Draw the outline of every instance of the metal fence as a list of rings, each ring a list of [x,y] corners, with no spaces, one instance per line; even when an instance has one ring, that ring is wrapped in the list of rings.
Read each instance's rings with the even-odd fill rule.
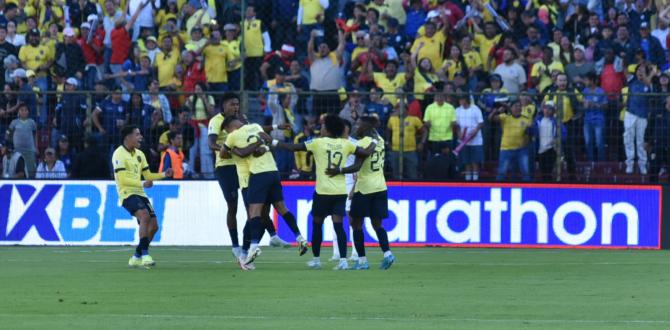
[[[242,112],[253,122],[271,125],[281,120],[292,124],[284,138],[289,142],[300,142],[318,135],[320,114],[336,113],[356,124],[356,117],[375,116],[380,120],[379,133],[386,141],[386,176],[391,180],[459,181],[464,180],[522,180],[540,182],[641,183],[665,180],[670,147],[670,108],[666,99],[670,94],[610,95],[597,107],[590,95],[553,93],[544,95],[446,92],[438,96],[431,94],[397,93],[395,105],[377,92],[322,93],[294,92],[288,102],[286,97],[272,97],[273,91],[241,93]],[[9,140],[30,164],[29,177],[82,177],[71,172],[77,156],[87,157],[86,147],[94,142],[98,152],[108,160],[113,149],[120,143],[118,128],[130,123],[140,126],[145,137],[144,149],[153,170],[157,170],[165,145],[159,140],[170,130],[184,133],[184,151],[191,179],[213,179],[213,152],[206,146],[206,121],[221,110],[220,93],[205,93],[205,100],[212,96],[212,108],[207,112],[205,121],[196,120],[193,107],[187,104],[195,95],[175,92],[125,94],[106,92],[59,92],[47,91],[39,94],[7,92],[0,97],[0,138],[5,141],[2,155],[9,156],[7,147]],[[314,179],[309,155],[274,152],[282,174],[286,179]],[[40,98],[44,97],[47,109],[46,118],[35,108],[29,107],[27,117],[35,121],[34,148],[25,148],[30,143],[18,128],[16,104],[32,97],[38,99],[33,107],[41,107]],[[55,150],[55,159],[62,159],[67,173],[36,173],[38,165],[49,157],[49,146]],[[157,111],[155,99],[165,97],[170,108]],[[279,114],[268,103],[286,101]],[[444,106],[436,107],[440,97],[444,97]],[[479,117],[482,125],[474,132]],[[471,112],[461,109],[469,103]]]

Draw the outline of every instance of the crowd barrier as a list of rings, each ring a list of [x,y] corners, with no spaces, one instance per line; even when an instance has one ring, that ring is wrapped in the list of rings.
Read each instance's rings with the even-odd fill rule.
[[[620,249],[660,249],[668,231],[663,220],[663,187],[658,185],[605,185],[430,183],[404,183],[389,183],[389,218],[384,222],[391,242],[397,246],[485,247]],[[110,181],[3,181],[0,185],[0,245],[129,245],[137,241],[137,223],[120,205],[114,183]],[[216,181],[164,181],[147,190],[159,220],[160,229],[152,245],[197,245],[220,246],[230,245],[225,219],[226,204]],[[302,233],[311,233],[311,204],[314,187],[312,182],[284,182],[284,194],[288,208],[294,212]],[[292,235],[283,221],[274,214],[279,236],[292,242]],[[376,243],[375,233],[368,221],[364,230],[367,242]],[[327,219],[325,226],[325,241],[332,239],[332,227]],[[241,229],[247,215],[239,205],[238,224]],[[267,234],[262,243],[267,243]]]

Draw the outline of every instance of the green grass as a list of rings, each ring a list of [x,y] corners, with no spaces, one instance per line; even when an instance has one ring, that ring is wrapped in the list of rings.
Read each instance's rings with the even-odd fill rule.
[[[151,250],[159,265],[154,269],[128,269],[125,264],[133,249],[126,247],[0,247],[0,329],[167,329],[238,328],[374,329],[670,329],[670,315],[667,310],[670,297],[670,254],[665,251],[605,251],[454,249],[427,248],[395,249],[397,262],[388,272],[376,269],[381,256],[377,248],[370,248],[371,271],[330,271],[331,263],[325,262],[323,271],[306,270],[307,257],[299,258],[293,249],[287,250],[265,248],[254,272],[241,272],[233,262],[228,248],[191,248],[157,247]],[[331,256],[327,247],[323,260]]]

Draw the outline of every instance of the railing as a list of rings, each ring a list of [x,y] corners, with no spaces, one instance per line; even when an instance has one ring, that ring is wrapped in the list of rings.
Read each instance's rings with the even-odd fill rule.
[[[286,140],[291,142],[300,133],[315,134],[311,126],[318,127],[318,116],[323,113],[340,113],[342,109],[357,108],[353,117],[376,114],[380,120],[379,134],[387,140],[385,172],[389,180],[428,180],[447,181],[472,180],[474,171],[478,180],[529,180],[537,182],[641,183],[665,180],[670,153],[670,113],[666,108],[666,99],[670,94],[629,95],[627,100],[639,95],[632,111],[621,111],[629,105],[618,95],[609,95],[606,104],[596,110],[592,105],[581,103],[581,96],[560,93],[562,101],[554,102],[556,120],[542,122],[544,99],[553,96],[537,95],[495,95],[483,93],[468,93],[467,99],[482,110],[481,145],[481,160],[477,148],[459,146],[459,134],[464,139],[470,135],[462,129],[443,130],[443,138],[452,135],[451,139],[435,141],[430,135],[439,129],[441,118],[425,120],[426,109],[435,95],[428,94],[420,101],[415,93],[397,93],[396,98],[402,100],[393,106],[377,96],[362,91],[357,94],[295,92],[292,129]],[[46,91],[40,93],[28,115],[36,122],[35,149],[25,149],[25,136],[9,130],[11,122],[17,118],[16,105],[19,99],[26,100],[35,93],[6,92],[0,99],[0,141],[12,141],[30,163],[29,177],[34,178],[37,166],[44,158],[47,147],[55,147],[57,156],[72,162],[84,148],[86,141],[97,144],[97,149],[107,157],[120,142],[118,128],[128,123],[138,124],[143,130],[146,142],[145,151],[153,170],[157,170],[161,155],[159,139],[171,127],[164,117],[173,116],[173,130],[184,131],[186,156],[191,178],[213,178],[212,152],[206,147],[203,125],[195,133],[194,111],[184,104],[192,94],[165,91],[158,94],[166,97],[172,109],[158,111],[143,102],[119,104],[124,112],[106,133],[97,126],[104,126],[112,96],[111,92],[62,92]],[[272,113],[267,105],[271,91],[241,93],[241,111],[253,122],[272,124]],[[276,157],[286,179],[312,179],[313,172],[297,170],[292,154],[285,153]],[[502,123],[490,115],[494,112],[510,113],[518,99],[521,103],[521,115],[525,120]],[[559,129],[555,122],[565,122],[560,127],[564,137],[551,142],[552,158],[546,153],[548,128]],[[207,92],[214,100],[214,105],[207,117],[221,111],[220,93]],[[444,93],[446,101],[458,107],[460,95],[456,93]],[[510,137],[513,129],[520,129],[514,125],[526,125],[523,132]],[[570,110],[565,103],[577,101],[581,105]],[[341,115],[349,120],[353,115],[345,110]],[[500,166],[501,160],[508,164],[506,175],[502,175],[506,168]],[[464,157],[472,160],[465,170]],[[133,95],[123,94],[121,100],[131,99]],[[71,174],[70,164],[65,164],[70,177],[77,178]],[[74,102],[82,105],[78,113]],[[67,139],[67,146],[58,142]],[[535,114],[529,110],[535,106]],[[634,163],[630,162],[632,152]]]

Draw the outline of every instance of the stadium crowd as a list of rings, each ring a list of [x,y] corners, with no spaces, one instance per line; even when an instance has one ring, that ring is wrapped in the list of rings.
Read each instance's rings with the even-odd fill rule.
[[[183,177],[214,178],[214,155],[208,144],[208,120],[221,111],[219,98],[224,91],[246,90],[249,117],[288,129],[273,132],[273,138],[299,143],[319,134],[319,115],[336,112],[355,126],[358,116],[377,116],[382,124],[378,129],[386,137],[388,173],[392,179],[479,180],[482,164],[497,164],[494,175],[497,180],[507,179],[509,170],[518,170],[520,179],[554,180],[565,171],[564,179],[584,178],[577,163],[588,163],[591,169],[603,162],[621,162],[621,173],[658,180],[670,155],[670,80],[668,60],[670,8],[666,2],[646,0],[516,0],[379,0],[365,1],[291,0],[165,0],[0,0],[0,81],[6,93],[0,94],[0,132],[3,178],[110,178],[111,153],[119,143],[119,129],[127,124],[139,125],[144,136],[142,147],[153,170],[170,166],[182,166]],[[274,151],[280,171],[288,177],[308,179],[314,175],[310,153]]]

